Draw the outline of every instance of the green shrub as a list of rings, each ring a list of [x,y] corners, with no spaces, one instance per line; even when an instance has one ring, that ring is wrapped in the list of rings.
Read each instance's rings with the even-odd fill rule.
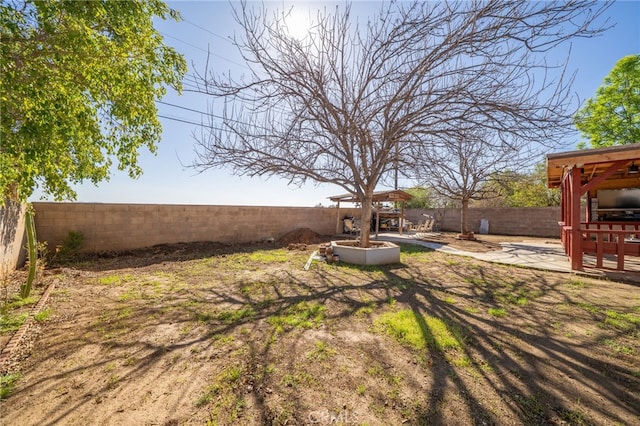
[[[58,246],[56,256],[58,260],[63,262],[70,260],[78,254],[84,245],[84,234],[81,232],[69,231],[67,237],[63,240],[62,245]]]
[[[15,385],[15,383],[19,378],[19,374],[15,373],[11,374],[0,375],[0,400],[5,399],[12,391]]]
[[[19,314],[0,314],[0,334],[5,333],[17,331],[20,327],[26,320],[29,315],[25,313]]]

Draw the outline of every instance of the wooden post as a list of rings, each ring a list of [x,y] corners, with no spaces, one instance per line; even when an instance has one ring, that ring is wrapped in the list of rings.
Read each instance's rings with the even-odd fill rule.
[[[623,269],[624,271],[624,233],[618,233],[617,236],[617,269],[622,271]]]
[[[376,239],[378,239],[379,229],[380,224],[379,207],[379,203],[375,205],[376,217],[375,236]]]
[[[571,250],[570,248],[571,270],[583,270],[582,238],[581,225],[581,208],[580,204],[581,194],[580,192],[581,188],[580,183],[581,173],[580,168],[573,166],[570,172],[570,201],[569,203],[571,232],[570,237],[571,242],[570,244]]]
[[[605,235],[600,232],[597,233],[596,254],[596,268],[602,268],[603,266],[604,248],[604,236]]]
[[[340,201],[338,201],[337,204],[337,214],[336,231],[336,235],[342,234],[340,226],[341,225],[340,222],[341,222],[340,217]]]

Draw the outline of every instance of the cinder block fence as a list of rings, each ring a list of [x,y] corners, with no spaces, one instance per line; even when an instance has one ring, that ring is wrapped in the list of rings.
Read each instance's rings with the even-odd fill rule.
[[[260,241],[269,238],[278,238],[286,233],[299,228],[308,228],[322,235],[335,235],[337,213],[335,208],[185,205],[77,203],[60,203],[38,202],[33,203],[36,211],[36,226],[39,240],[48,242],[50,248],[61,243],[70,231],[83,232],[85,239],[84,251],[93,252],[139,248],[168,243],[203,241],[214,241],[227,243]],[[493,234],[553,237],[559,236],[558,220],[560,213],[558,208],[531,208],[527,209],[469,209],[468,220],[470,230],[478,232],[481,218],[489,220],[489,232]],[[422,213],[444,218],[442,229],[446,231],[458,231],[460,227],[460,212],[456,209],[431,210],[407,210],[406,215],[412,222],[417,223],[423,218]],[[357,216],[360,209],[340,207],[340,216]]]
[[[61,244],[70,231],[83,232],[85,241],[84,251],[93,252],[133,249],[168,243],[204,241],[213,241],[226,243],[259,241],[271,238],[276,239],[290,231],[300,228],[307,228],[322,235],[335,235],[337,213],[335,209],[326,208],[190,205],[126,204],[74,203],[33,203],[36,210],[36,227],[39,240],[48,242],[49,248]],[[340,214],[357,214],[359,209],[341,209]]]
[[[479,233],[481,219],[487,220],[489,225],[489,233],[499,235],[510,235],[560,238],[560,229],[558,223],[560,219],[560,207],[532,207],[530,208],[470,208],[467,212],[467,223],[469,231]],[[437,209],[415,210],[407,210],[407,219],[417,224],[424,219],[423,213],[441,219],[442,229],[448,231],[460,231],[461,227],[460,223],[461,213],[459,209]]]
[[[50,249],[62,243],[70,231],[81,232],[84,236],[84,252],[95,252],[132,249],[170,243],[204,241],[213,241],[226,243],[259,241],[270,238],[276,239],[290,231],[300,228],[308,228],[322,235],[335,235],[338,213],[335,208],[186,205],[66,203],[35,202],[36,226],[39,241],[46,241]],[[542,208],[482,209],[472,208],[468,210],[469,231],[478,232],[481,219],[489,221],[489,234],[547,237],[559,237],[559,227],[560,209],[556,207]],[[5,270],[11,269],[20,264],[24,237],[24,205],[8,205],[0,209],[0,229],[2,233],[0,266]],[[428,214],[440,219],[443,231],[460,231],[460,211],[456,209],[408,209],[406,213],[407,218],[416,224],[425,219],[421,214]],[[359,208],[341,208],[339,212],[340,220],[345,216],[359,216]]]

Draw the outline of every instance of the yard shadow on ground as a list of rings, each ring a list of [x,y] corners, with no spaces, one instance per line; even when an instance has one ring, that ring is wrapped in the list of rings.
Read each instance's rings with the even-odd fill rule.
[[[618,328],[605,326],[608,305],[582,299],[583,289],[600,284],[573,282],[561,275],[501,266],[435,253],[428,249],[404,245],[402,264],[374,267],[317,264],[308,271],[265,264],[254,269],[255,254],[265,250],[265,245],[234,253],[230,247],[211,247],[149,259],[121,256],[112,262],[80,263],[79,269],[97,274],[104,282],[83,278],[83,283],[62,288],[51,303],[60,311],[25,367],[32,371],[7,402],[15,415],[40,400],[25,416],[26,424],[54,424],[71,420],[111,418],[110,422],[163,420],[165,424],[214,420],[226,425],[245,420],[249,424],[303,423],[332,416],[377,424],[404,422],[419,424],[599,424],[603,421],[629,423],[640,410],[639,375],[628,367],[638,356],[613,350],[602,343],[637,337],[638,326]],[[381,330],[378,321],[384,314],[410,311],[426,345],[419,349]],[[115,274],[118,270],[131,268],[154,278],[145,280]],[[309,253],[290,253],[299,265]],[[442,332],[455,341],[449,346],[440,343]],[[611,282],[612,291],[625,292],[625,288]],[[243,268],[237,264],[243,255],[250,256]],[[105,282],[113,276],[123,282]]]

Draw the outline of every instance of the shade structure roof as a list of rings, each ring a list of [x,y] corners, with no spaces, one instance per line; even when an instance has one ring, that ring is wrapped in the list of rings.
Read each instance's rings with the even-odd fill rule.
[[[385,202],[408,201],[414,197],[412,195],[404,191],[400,190],[390,190],[388,191],[384,191],[374,192],[373,197],[373,202]],[[334,202],[350,202],[354,203],[363,201],[353,194],[344,194],[342,195],[332,196],[328,198]]]
[[[640,167],[640,143],[584,150],[579,150],[547,155],[547,186],[552,189],[560,186],[564,173],[574,167],[581,168],[581,185],[589,182],[606,173],[607,177],[597,184],[599,188],[615,189],[640,187],[640,175],[635,166]]]

